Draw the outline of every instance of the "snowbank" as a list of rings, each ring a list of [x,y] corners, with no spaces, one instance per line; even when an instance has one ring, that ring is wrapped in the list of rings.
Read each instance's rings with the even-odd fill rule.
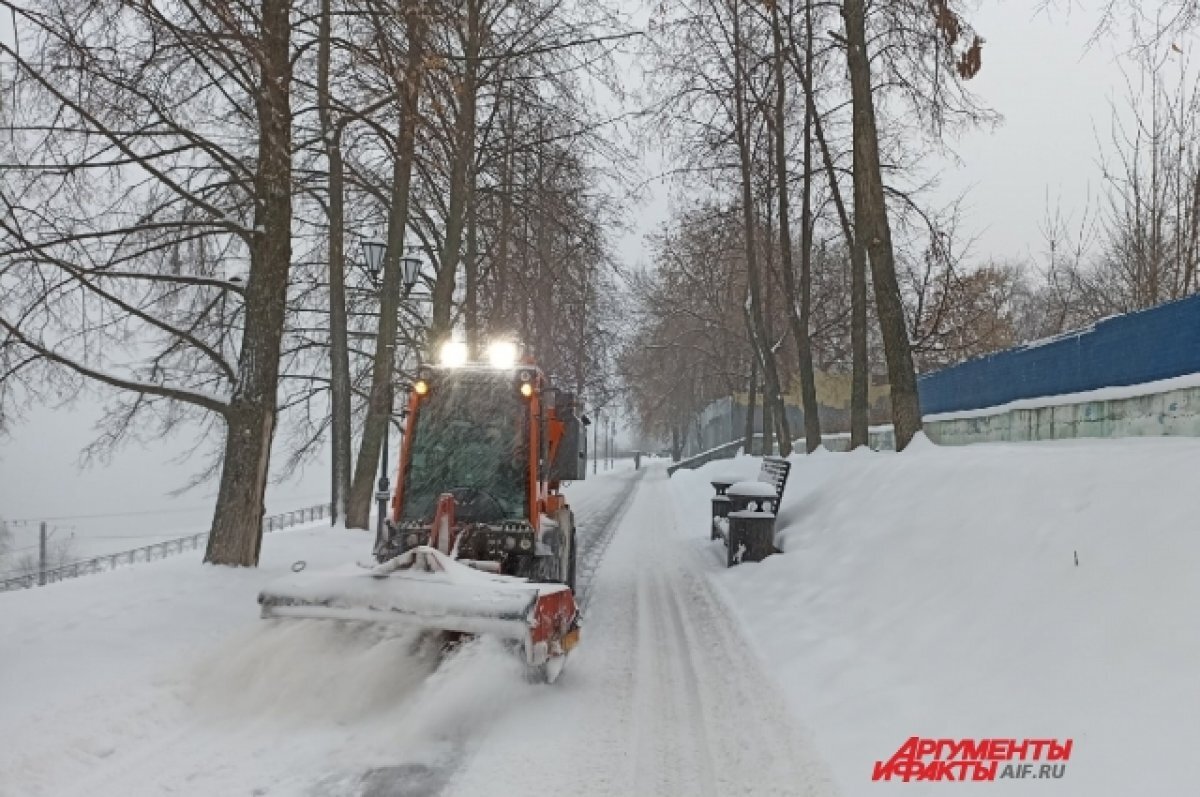
[[[1200,771],[1200,621],[1200,540],[1195,476],[1200,440],[1126,439],[940,448],[920,439],[905,453],[818,454],[795,457],[778,522],[780,556],[712,574],[818,744],[846,795],[925,794],[967,790],[993,793],[1061,795],[1195,794]],[[1012,781],[962,786],[871,782],[872,768],[911,738],[1072,738],[1075,747],[1062,780]],[[703,545],[722,555],[720,543],[705,542],[711,478],[753,477],[759,461],[744,457],[674,474],[672,486],[677,509]]]

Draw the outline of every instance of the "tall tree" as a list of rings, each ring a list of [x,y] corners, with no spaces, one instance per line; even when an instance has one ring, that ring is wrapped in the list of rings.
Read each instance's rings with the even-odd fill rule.
[[[335,117],[330,84],[333,43],[333,21],[332,0],[321,0],[318,37],[318,54],[317,101],[321,134],[328,165],[327,179],[329,320],[331,446],[332,450],[331,523],[345,522],[351,483],[351,386],[346,296],[344,244],[345,215],[344,208],[345,186],[344,164],[341,147],[343,123]]]
[[[376,469],[393,407],[393,384],[402,276],[401,265],[409,220],[410,192],[416,155],[417,134],[421,119],[419,102],[426,56],[425,43],[429,11],[424,6],[424,0],[403,0],[406,46],[401,68],[397,63],[389,72],[398,77],[395,93],[399,100],[399,131],[386,137],[392,166],[387,221],[386,246],[380,283],[379,319],[375,339],[370,392],[346,515],[347,525],[354,528],[368,528]],[[381,9],[372,16],[379,38],[385,39],[386,20]]]
[[[844,0],[843,8],[846,30],[846,48],[853,106],[855,213],[857,235],[861,237],[870,259],[878,317],[882,331],[887,361],[897,450],[903,450],[922,426],[916,378],[898,279],[879,156],[879,143],[866,28],[865,0]]]
[[[110,446],[138,433],[143,421],[154,418],[165,433],[190,420],[225,431],[225,442],[209,473],[220,472],[219,493],[205,561],[249,566],[257,563],[277,409],[276,396],[291,259],[292,152],[291,133],[291,4],[285,0],[262,0],[250,14],[230,15],[222,4],[207,3],[170,7],[95,1],[67,7],[51,3],[2,3],[17,21],[21,46],[0,43],[0,50],[16,67],[4,90],[15,99],[9,108],[6,177],[0,189],[0,280],[7,301],[0,308],[1,351],[24,362],[34,357],[45,375],[69,392],[85,380],[117,390],[100,443]]]
[[[785,73],[784,22],[778,3],[770,8],[773,50],[772,57],[775,86],[775,102],[772,123],[775,151],[776,180],[778,193],[779,240],[788,319],[798,352],[799,378],[804,417],[806,450],[810,453],[821,445],[821,428],[815,386],[812,348],[810,332],[811,299],[812,211],[812,105],[806,101],[803,136],[800,285],[797,291],[794,273],[789,195],[791,183],[789,176],[786,141],[787,83]],[[811,19],[810,14],[805,22],[806,54],[806,73],[812,70]]]
[[[734,139],[739,162],[745,257],[747,280],[749,322],[762,376],[764,416],[764,438],[768,433],[768,407],[771,414],[786,418],[773,341],[767,331],[764,315],[763,282],[758,260],[756,205],[754,188],[753,123],[747,97],[749,47],[743,33],[742,6],[740,0],[732,0],[730,6],[731,48],[734,76]],[[780,453],[785,456],[791,453],[790,435],[785,435],[779,442]]]

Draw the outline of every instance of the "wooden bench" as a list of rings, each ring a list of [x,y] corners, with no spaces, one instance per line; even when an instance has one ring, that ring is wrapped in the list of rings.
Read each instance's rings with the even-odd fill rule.
[[[791,463],[781,457],[764,457],[756,481],[734,483],[727,480],[712,481],[716,493],[712,500],[711,539],[722,539],[727,549],[727,567],[745,561],[758,561],[775,552],[773,541],[774,521],[790,472]]]

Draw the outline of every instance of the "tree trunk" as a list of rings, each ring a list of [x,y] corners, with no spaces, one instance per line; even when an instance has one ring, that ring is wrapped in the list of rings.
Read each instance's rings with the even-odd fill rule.
[[[553,266],[552,257],[550,218],[548,212],[536,213],[533,245],[536,262],[533,272],[535,276],[534,294],[532,303],[534,343],[534,352],[543,368],[552,368],[550,359],[553,351],[552,341],[551,306],[553,282],[552,273]],[[538,202],[545,201],[545,166],[543,152],[536,154],[537,161],[534,182]],[[680,434],[686,447],[686,427]]]
[[[462,243],[466,209],[468,202],[468,175],[475,156],[476,106],[478,87],[478,59],[480,44],[481,9],[478,0],[467,0],[467,34],[465,42],[463,82],[459,94],[460,100],[455,128],[456,139],[452,164],[446,225],[446,233],[433,292],[433,301],[429,342],[435,348],[451,336],[453,297]]]
[[[751,371],[748,384],[748,397],[744,430],[744,441],[743,450],[747,455],[754,454],[754,434],[755,426],[754,422],[758,376],[757,357],[752,357],[751,362]]]
[[[877,308],[887,361],[897,451],[903,450],[921,428],[921,419],[915,372],[897,277],[880,164],[877,132],[867,48],[864,0],[844,0],[843,11],[847,33],[847,59],[850,76],[853,108],[853,155],[857,236],[866,248],[870,260]]]
[[[745,252],[747,264],[747,281],[750,299],[749,315],[751,336],[762,370],[764,413],[767,408],[781,404],[780,387],[774,356],[763,317],[763,302],[757,258],[753,188],[754,175],[751,153],[751,139],[746,107],[744,58],[740,19],[740,6],[736,1],[733,5],[733,49],[735,72],[735,137],[739,153]],[[768,433],[764,417],[764,436]]]
[[[479,266],[478,257],[478,236],[476,206],[476,195],[473,170],[468,187],[466,250],[464,260],[465,283],[464,310],[466,341],[470,353],[473,358],[478,358],[483,354],[479,320],[478,297]]]
[[[851,338],[852,360],[851,396],[851,449],[869,444],[869,371],[868,324],[867,255],[859,235],[849,231],[846,239],[850,249],[851,279]]]
[[[490,298],[489,332],[495,333],[500,330],[511,333],[513,324],[508,317],[508,309],[504,301],[508,291],[508,274],[509,248],[513,226],[513,189],[514,155],[510,147],[505,150],[501,163],[499,227],[496,234],[494,263],[491,268],[494,288]],[[505,131],[514,131],[514,110],[512,96],[510,92],[506,98]]]
[[[245,291],[245,320],[238,365],[238,380],[226,416],[228,427],[218,497],[204,562],[223,565],[254,566],[258,563],[265,509],[265,496],[276,415],[278,377],[291,255],[291,206],[290,7],[288,0],[263,0],[261,36],[261,88],[256,100],[259,131],[259,154],[255,177],[255,234],[250,252],[251,265]]]
[[[417,0],[409,0],[406,6],[409,51],[403,88],[401,126],[392,179],[392,204],[390,210],[380,298],[380,315],[373,361],[372,384],[346,517],[347,527],[368,529],[375,474],[386,428],[391,416],[392,379],[394,368],[401,280],[400,265],[408,217],[409,195],[415,152],[415,128],[418,122],[418,105],[423,57],[423,19]]]
[[[789,178],[786,155],[786,83],[784,79],[784,53],[781,17],[777,5],[772,5],[773,56],[776,87],[774,115],[774,137],[780,243],[783,275],[790,327],[797,346],[799,376],[804,417],[806,451],[811,452],[821,444],[820,420],[815,388],[813,359],[810,333],[812,220],[811,203],[811,103],[806,103],[802,213],[801,268],[798,309],[796,303],[796,291],[790,222]],[[811,70],[811,56],[807,64]]]
[[[318,108],[328,163],[328,249],[330,328],[331,426],[332,465],[331,472],[331,526],[344,521],[351,483],[351,396],[344,268],[344,165],[340,148],[341,126],[334,121],[331,109],[329,82],[331,51],[331,0],[322,0],[319,36],[318,69]]]
[[[769,176],[766,181],[765,233],[762,257],[762,280],[765,284],[763,299],[762,315],[768,350],[771,354],[772,362],[776,369],[778,389],[772,404],[773,430],[781,454],[785,456],[791,453],[791,436],[786,408],[786,394],[790,385],[779,370],[778,361],[774,353],[780,344],[772,322],[777,316],[775,301],[781,297],[775,260],[774,202],[777,194],[771,185]],[[767,148],[767,172],[772,175],[775,170],[773,146]],[[784,303],[789,306],[793,303],[790,298],[785,296]]]
[[[853,227],[840,186],[833,158],[826,139],[820,114],[816,112],[815,93],[812,86],[811,67],[806,53],[803,67],[792,43],[793,65],[800,76],[812,114],[813,132],[820,149],[832,197],[850,256],[851,268],[851,347],[852,353],[851,406],[851,448],[868,444],[869,371],[867,329],[866,253]],[[806,0],[806,17],[811,15],[812,0]]]
[[[760,453],[765,456],[773,454],[774,452],[775,407],[773,402],[764,401],[762,405],[762,440],[760,449]]]

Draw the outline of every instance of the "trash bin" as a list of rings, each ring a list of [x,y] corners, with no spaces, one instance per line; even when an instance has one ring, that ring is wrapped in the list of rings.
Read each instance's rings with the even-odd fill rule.
[[[730,510],[730,500],[726,494],[729,487],[734,483],[734,479],[718,479],[710,482],[716,492],[712,500],[712,510],[710,528],[710,540],[715,540],[725,536],[721,528],[727,521],[728,514]]]
[[[741,482],[728,487],[726,493],[729,502],[727,546],[727,567],[747,561],[761,561],[774,552],[774,536],[775,514],[778,499],[771,485],[760,482]]]

